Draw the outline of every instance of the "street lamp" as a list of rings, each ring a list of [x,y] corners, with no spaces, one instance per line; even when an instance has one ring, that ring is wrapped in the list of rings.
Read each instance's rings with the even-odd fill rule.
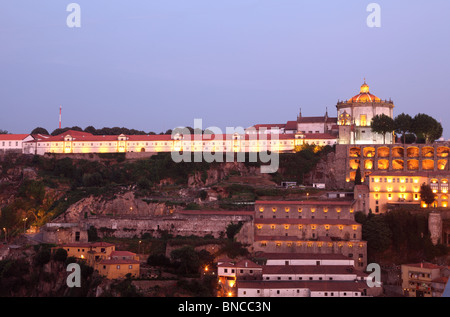
[[[25,217],[24,219],[23,217],[24,229],[24,235],[25,233],[26,225],[27,217]]]
[[[5,244],[7,241],[7,231],[5,227],[4,226],[3,230],[5,233]]]

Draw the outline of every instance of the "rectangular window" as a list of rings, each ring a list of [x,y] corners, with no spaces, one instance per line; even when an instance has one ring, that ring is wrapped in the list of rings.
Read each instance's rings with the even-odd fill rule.
[[[363,114],[360,117],[360,125],[363,126],[367,126],[367,115]]]

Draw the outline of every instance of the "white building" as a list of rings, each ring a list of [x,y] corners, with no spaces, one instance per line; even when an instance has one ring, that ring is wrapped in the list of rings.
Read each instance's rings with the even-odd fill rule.
[[[33,137],[29,134],[0,134],[0,154],[3,153],[14,152],[18,153],[22,153],[23,151],[23,146],[24,142],[25,142],[33,140]]]
[[[252,270],[251,274],[243,274],[242,263],[236,264],[231,260],[220,262],[218,268],[219,283],[225,287],[227,296],[248,297],[357,297],[378,295],[382,289],[370,289],[367,283],[369,277],[366,273],[356,270],[354,266],[354,260],[341,254],[317,254],[295,253],[264,253],[258,257],[267,261],[263,267],[251,262],[247,269]]]
[[[336,104],[338,115],[337,120],[339,127],[339,144],[382,144],[384,141],[382,135],[371,132],[371,124],[372,120],[375,116],[383,114],[393,119],[393,113],[394,105],[391,100],[383,100],[376,96],[370,93],[369,86],[364,82],[360,89],[360,93],[349,99],[344,101],[340,101]],[[393,143],[394,139],[392,134],[386,134],[386,143],[389,144]]]

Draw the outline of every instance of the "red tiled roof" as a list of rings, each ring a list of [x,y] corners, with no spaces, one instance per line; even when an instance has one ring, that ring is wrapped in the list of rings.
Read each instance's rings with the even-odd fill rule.
[[[318,117],[299,117],[298,119],[298,123],[325,123],[325,121],[328,123],[333,123],[337,122],[337,118],[333,117],[328,117],[326,121],[325,118],[325,116],[320,116]]]
[[[28,134],[0,134],[0,140],[4,141],[8,140],[20,141],[24,139],[30,135]]]
[[[251,128],[256,128],[254,129],[258,130],[262,128],[265,128],[269,130],[272,128],[284,128],[285,126],[285,124],[258,124],[256,125],[255,125]]]
[[[114,246],[114,244],[112,244],[105,242],[94,242],[90,243],[69,243],[61,245],[61,247],[87,247],[85,248],[92,247],[107,247]]]
[[[122,264],[140,264],[140,262],[136,260],[130,259],[104,259],[99,262],[101,264],[109,265]]]
[[[297,130],[297,121],[288,121],[285,126],[285,130]]]
[[[112,251],[110,255],[111,257],[118,256],[136,256],[136,254],[132,252],[126,251],[114,251],[113,252]]]
[[[255,224],[306,224],[327,225],[325,224],[332,225],[362,225],[351,219],[322,219],[300,218],[301,219],[295,218],[256,218],[254,221]]]
[[[235,267],[240,268],[261,268],[263,267],[259,265],[250,260],[246,259],[244,259],[235,264]]]
[[[318,140],[327,139],[337,139],[337,137],[333,135],[326,133],[305,133],[305,139],[320,139]]]
[[[407,266],[419,268],[432,269],[440,269],[445,268],[445,266],[441,266],[431,263],[425,262],[423,263],[405,264],[403,265]]]
[[[222,263],[218,265],[216,266],[218,267],[235,267],[235,264],[232,262],[226,261]]]
[[[312,291],[333,291],[337,292],[340,291],[359,292],[363,289],[368,287],[365,282],[344,281],[278,281],[251,281],[239,280],[236,285],[238,289],[248,288],[265,289],[289,289],[293,288],[300,289],[309,289]]]
[[[217,215],[236,216],[252,216],[254,215],[254,211],[225,211],[205,210],[181,210],[176,212],[180,214],[193,215]]]
[[[358,275],[357,269],[356,271],[353,266],[343,265],[267,265],[263,267],[263,274],[269,275],[278,274],[351,274]],[[362,276],[368,276],[364,272]]]
[[[263,253],[257,256],[263,258],[270,260],[285,260],[294,259],[299,260],[301,259],[306,260],[311,260],[309,259],[316,260],[349,260],[348,256],[338,253]]]
[[[90,133],[72,130],[70,130],[55,136],[46,136],[40,135],[33,140],[27,142],[62,142],[67,135],[70,135],[74,141],[98,142],[105,141],[117,141],[120,135],[94,135]],[[181,141],[195,140],[202,141],[227,141],[235,139],[233,134],[186,134],[182,136]],[[291,140],[295,138],[292,134],[270,134],[241,134],[238,136],[239,140],[287,140]],[[173,140],[172,135],[166,134],[162,135],[125,135],[128,141],[169,141]],[[336,139],[336,136],[326,133],[306,133],[303,139],[310,140],[329,140]],[[2,135],[6,138],[11,138],[12,135]],[[22,135],[24,138],[29,135]],[[296,122],[292,122],[293,125]]]
[[[315,200],[293,201],[267,201],[257,200],[259,201],[255,201],[255,206],[256,204],[267,205],[324,205],[343,206],[349,206],[353,205],[354,201],[352,200]]]

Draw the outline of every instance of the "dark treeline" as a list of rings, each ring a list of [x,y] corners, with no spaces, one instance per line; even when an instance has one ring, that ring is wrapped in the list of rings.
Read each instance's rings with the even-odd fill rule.
[[[131,129],[123,127],[104,127],[100,129],[96,129],[94,126],[89,126],[84,129],[77,126],[72,127],[58,128],[49,133],[47,129],[40,127],[38,127],[32,130],[31,134],[37,134],[50,135],[54,136],[65,132],[71,130],[90,133],[94,135],[118,135],[122,134],[129,135],[156,135],[157,133],[151,131],[147,132],[141,130]],[[159,133],[159,135],[167,134],[171,134],[173,130],[166,130],[168,131]]]

